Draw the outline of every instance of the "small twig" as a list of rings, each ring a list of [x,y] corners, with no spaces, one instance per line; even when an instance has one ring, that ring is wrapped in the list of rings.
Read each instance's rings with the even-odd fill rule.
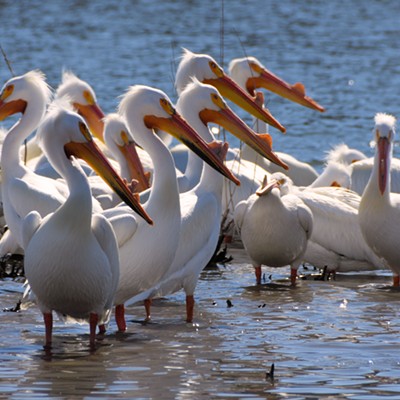
[[[7,66],[10,71],[12,76],[15,76],[15,74],[13,70],[10,62],[2,46],[0,44],[0,49]]]

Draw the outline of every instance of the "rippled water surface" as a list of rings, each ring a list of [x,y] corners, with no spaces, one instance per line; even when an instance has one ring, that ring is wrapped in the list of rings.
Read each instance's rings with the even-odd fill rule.
[[[256,287],[253,270],[241,249],[227,248],[234,261],[217,269],[204,272],[196,290],[195,324],[184,323],[184,295],[180,293],[154,302],[152,323],[143,324],[144,311],[141,306],[128,307],[128,332],[116,335],[114,322],[94,353],[88,350],[88,326],[55,324],[54,347],[50,354],[43,350],[44,329],[41,316],[36,307],[17,313],[0,312],[0,395],[4,398],[174,398],[181,399],[216,398],[367,399],[400,399],[400,292],[390,288],[391,279],[388,273],[338,275],[336,281],[314,280],[314,270],[300,271],[307,276],[293,289],[288,287],[288,270],[264,269],[266,282]],[[32,69],[44,70],[52,87],[58,85],[62,68],[70,68],[94,87],[100,103],[106,112],[114,111],[119,97],[130,84],[146,84],[162,88],[174,101],[173,77],[181,47],[211,54],[225,67],[231,58],[255,55],[271,70],[290,82],[303,81],[309,94],[327,108],[323,115],[270,95],[266,96],[270,110],[287,128],[287,136],[272,130],[275,150],[287,152],[321,169],[325,152],[342,141],[371,155],[369,145],[374,114],[379,111],[399,114],[400,73],[399,28],[400,5],[399,1],[300,1],[224,1],[222,23],[221,1],[69,1],[33,2],[0,0],[0,41],[17,75]],[[23,290],[21,282],[0,281],[0,304],[2,308],[15,306]],[[2,82],[11,76],[1,59],[0,77]],[[265,376],[273,363],[275,367],[274,380]],[[229,299],[234,307],[226,306]]]

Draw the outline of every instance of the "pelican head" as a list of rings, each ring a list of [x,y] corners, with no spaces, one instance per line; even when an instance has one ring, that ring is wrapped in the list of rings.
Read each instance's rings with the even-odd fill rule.
[[[233,102],[255,117],[284,132],[287,131],[271,114],[267,109],[262,107],[255,102],[253,98],[234,81],[229,77],[213,58],[205,54],[199,54],[193,53],[185,49],[176,74],[175,85],[179,95],[194,76],[196,78],[203,83],[209,84],[217,88],[220,94]]]
[[[196,79],[194,79],[184,90],[181,94],[178,103],[179,108],[186,115],[191,112],[193,108],[192,104],[196,104],[196,111],[199,110],[199,116],[202,122],[206,125],[211,122],[220,125],[244,142],[250,146],[261,155],[267,158],[274,163],[288,169],[287,165],[280,160],[277,155],[272,152],[272,139],[270,135],[266,134],[257,134],[242,121],[228,106],[215,87],[200,82]]]
[[[395,134],[396,118],[391,115],[383,113],[377,113],[375,116],[375,124],[374,133],[376,145],[375,166],[378,162],[378,171],[379,189],[382,195],[385,193],[390,172],[390,165]]]
[[[332,148],[327,154],[326,159],[328,163],[332,162],[336,162],[340,163],[344,165],[349,165],[355,162],[363,160],[367,158],[365,154],[360,151],[356,149],[350,148],[345,144],[341,143]]]
[[[251,95],[255,96],[255,90],[259,88],[264,88],[292,101],[312,109],[323,112],[325,109],[310,97],[306,96],[304,84],[296,83],[293,85],[289,84],[271,72],[266,68],[254,57],[245,57],[243,58],[238,58],[231,61],[229,67],[229,72],[232,79],[238,83],[241,87],[246,89]]]
[[[138,201],[138,197],[133,194],[126,184],[113,168],[94,141],[83,118],[79,115],[64,105],[69,101],[63,98],[53,102],[45,119],[38,129],[37,135],[40,145],[54,167],[63,177],[63,165],[67,162],[67,158],[74,156],[85,160],[121,198],[122,200],[149,223],[152,224],[152,220],[147,214]]]
[[[136,148],[137,145],[129,132],[124,120],[123,120],[122,116],[116,113],[109,113],[104,120],[104,139],[108,148],[123,158],[127,164],[128,170],[128,176],[123,176],[125,179],[132,178],[138,181],[138,192],[142,191],[150,187],[148,175],[144,172],[143,166],[138,155]]]
[[[130,88],[127,93],[123,98],[119,106],[119,113],[124,116],[129,127],[134,127],[138,121],[143,121],[145,128],[153,130],[162,130],[170,134],[183,143],[211,166],[233,182],[238,183],[238,180],[224,164],[220,157],[215,152],[214,147],[207,144],[186,121],[176,110],[169,98],[160,90],[146,86],[141,85],[137,85]],[[135,135],[134,131],[130,132]]]
[[[28,103],[36,104],[43,104],[44,106],[37,114],[37,118],[41,119],[45,112],[45,106],[51,98],[51,91],[45,80],[45,75],[40,71],[34,70],[23,75],[12,78],[5,83],[0,94],[0,121],[3,120],[9,116],[18,113],[25,113]]]
[[[61,97],[68,96],[75,109],[84,118],[95,137],[104,142],[103,134],[104,130],[104,124],[103,119],[105,115],[98,104],[95,93],[91,86],[86,82],[77,77],[72,71],[64,71],[62,75],[62,81],[56,92],[56,97]]]
[[[292,192],[293,188],[293,183],[292,179],[283,173],[281,172],[276,172],[272,174],[271,175],[271,180],[275,180],[280,190],[281,196],[283,196]]]

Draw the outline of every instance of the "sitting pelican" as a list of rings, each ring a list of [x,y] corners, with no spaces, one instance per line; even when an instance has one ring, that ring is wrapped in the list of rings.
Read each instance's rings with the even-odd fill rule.
[[[288,177],[279,172],[271,175],[280,182],[281,194],[292,193],[299,197],[309,208],[313,215],[313,230],[304,255],[304,261],[321,269],[326,267],[329,273],[341,272],[388,269],[383,259],[377,256],[364,239],[358,221],[358,213],[361,197],[355,192],[339,187],[296,187]]]
[[[375,121],[374,136],[376,144],[373,169],[367,185],[363,193],[359,209],[359,221],[362,233],[366,241],[376,253],[386,261],[393,273],[393,286],[399,286],[400,262],[400,248],[398,240],[398,228],[400,221],[400,195],[396,193],[391,192],[391,182],[390,173],[394,139],[395,139],[395,129],[396,119],[391,115],[381,113],[375,114]]]
[[[129,206],[146,216],[147,221],[152,222],[138,204],[130,190],[116,173],[95,144],[83,119],[75,113],[62,107],[58,104],[54,104],[38,130],[38,136],[42,149],[54,167],[67,183],[69,191],[67,199],[57,210],[43,218],[34,210],[23,219],[22,226],[23,245],[25,250],[24,266],[27,279],[44,317],[45,329],[45,347],[50,349],[52,341],[53,310],[63,318],[88,321],[90,325],[90,345],[94,347],[96,327],[99,324],[103,325],[108,322],[119,277],[119,259],[117,241],[110,223],[100,214],[92,214],[92,198],[90,186],[86,176],[74,156],[85,159],[119,194]]]

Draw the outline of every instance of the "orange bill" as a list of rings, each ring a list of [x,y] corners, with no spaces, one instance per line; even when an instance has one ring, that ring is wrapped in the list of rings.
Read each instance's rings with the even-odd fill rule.
[[[80,128],[82,133],[87,140],[84,142],[69,142],[64,146],[67,156],[73,155],[86,161],[98,174],[120,197],[129,207],[137,213],[150,224],[154,224],[152,220],[139,202],[139,197],[137,194],[133,194],[127,185],[114,169],[93,140],[85,124],[80,123]]]

